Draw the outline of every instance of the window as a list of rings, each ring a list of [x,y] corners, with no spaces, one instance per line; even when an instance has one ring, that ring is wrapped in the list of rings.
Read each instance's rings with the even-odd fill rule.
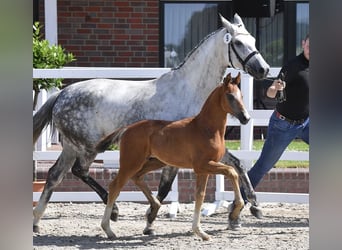
[[[279,67],[283,64],[284,52],[284,42],[283,38],[284,34],[284,26],[283,24],[284,16],[283,12],[277,12],[274,16],[265,18],[266,17],[256,18],[254,17],[242,18],[247,30],[256,38],[256,46],[266,61],[272,67]]]
[[[218,16],[217,4],[213,3],[165,3],[164,6],[164,66],[167,67],[176,67],[179,63],[183,61],[186,55],[208,34],[216,30],[217,28]]]
[[[207,35],[220,27],[220,22],[217,14],[220,13],[231,21],[234,14],[232,1],[161,1],[160,46],[160,67],[175,67],[184,60],[185,56]],[[251,17],[242,17],[247,30],[256,38],[256,46],[268,63],[273,67],[281,67],[282,65],[301,51],[301,41],[309,31],[309,1],[297,1],[277,0],[275,15],[271,17],[263,17],[259,18]]]
[[[302,41],[309,32],[309,4],[307,3],[297,3],[296,8],[296,54],[300,53],[302,50]]]
[[[160,46],[161,50],[160,55],[160,65],[163,67],[175,67],[182,62],[188,53],[204,38],[209,34],[216,30],[220,27],[219,16],[220,12],[223,16],[227,16],[227,12],[232,3],[228,1],[209,1],[205,2],[201,1],[196,2],[192,1],[161,1],[161,21],[160,28],[161,26]]]

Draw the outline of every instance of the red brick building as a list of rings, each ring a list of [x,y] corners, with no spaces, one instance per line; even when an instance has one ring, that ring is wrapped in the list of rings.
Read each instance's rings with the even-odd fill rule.
[[[75,0],[71,1],[57,0],[58,43],[62,45],[70,52],[74,53],[77,59],[73,64],[77,66],[112,67],[159,67],[170,66],[165,64],[165,50],[171,45],[180,56],[179,61],[183,60],[185,55],[208,34],[220,27],[218,15],[220,13],[231,21],[235,12],[239,11],[247,28],[256,38],[257,46],[271,67],[279,67],[300,50],[301,40],[309,30],[309,1],[264,0],[269,4],[273,1],[274,7],[273,13],[264,13],[259,10],[255,10],[255,17],[245,17],[241,14],[248,15],[244,10],[236,7],[236,3],[247,0],[205,1],[124,0]],[[46,0],[34,0],[34,19],[44,23],[45,14],[49,16],[44,10]],[[246,4],[247,10],[251,9]]]
[[[58,0],[57,5],[58,27],[58,43],[62,45],[68,51],[73,53],[78,60],[72,64],[78,66],[107,67],[159,67],[159,0],[137,1],[110,1],[88,0],[68,1]],[[40,22],[44,22],[44,2],[39,0],[39,5],[40,13],[39,18]]]

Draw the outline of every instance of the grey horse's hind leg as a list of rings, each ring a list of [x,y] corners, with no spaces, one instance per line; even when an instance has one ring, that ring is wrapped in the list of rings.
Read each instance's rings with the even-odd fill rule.
[[[37,205],[33,211],[33,232],[39,232],[39,228],[38,224],[45,210],[53,192],[53,191],[63,179],[69,169],[70,169],[76,158],[76,157],[73,151],[68,151],[64,148],[61,154],[53,166],[49,170],[47,176],[46,183]]]
[[[78,177],[91,188],[97,193],[102,200],[104,204],[107,204],[108,194],[108,192],[97,182],[89,175],[89,167],[84,168],[80,163],[80,161],[78,157],[72,168],[72,173],[76,176]],[[117,221],[118,216],[119,212],[117,205],[114,203],[112,212],[111,216],[111,220],[113,221]]]
[[[251,212],[255,217],[260,218],[262,217],[262,213],[260,209],[261,208],[257,208],[258,205],[255,192],[253,187],[250,181],[246,170],[241,163],[241,162],[238,158],[233,155],[226,149],[226,151],[222,161],[223,162],[234,167],[238,173],[240,178],[241,183],[247,199],[251,204],[252,205],[250,209]]]

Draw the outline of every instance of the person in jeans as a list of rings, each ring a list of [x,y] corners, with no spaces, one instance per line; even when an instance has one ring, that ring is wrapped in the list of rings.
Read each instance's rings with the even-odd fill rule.
[[[253,188],[256,188],[265,174],[269,172],[280,158],[287,147],[295,138],[300,138],[309,145],[309,36],[308,34],[302,42],[303,52],[298,55],[282,67],[278,77],[267,90],[267,96],[270,98],[277,98],[278,101],[275,109],[270,118],[267,132],[267,136],[261,152],[260,156],[252,168],[247,172]],[[262,213],[259,207],[251,207],[252,214],[258,218],[262,218]],[[242,187],[241,190],[242,195],[246,203],[248,202]]]

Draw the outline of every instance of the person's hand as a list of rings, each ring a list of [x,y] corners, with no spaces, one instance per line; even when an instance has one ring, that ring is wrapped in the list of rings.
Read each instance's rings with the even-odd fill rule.
[[[280,79],[276,79],[272,84],[274,88],[274,90],[278,91],[283,90],[286,86],[286,85],[285,81],[283,81]]]
[[[285,87],[286,85],[285,81],[282,81],[281,79],[278,79],[274,80],[270,87],[268,89],[266,95],[271,98],[275,98],[278,91],[282,91]]]

